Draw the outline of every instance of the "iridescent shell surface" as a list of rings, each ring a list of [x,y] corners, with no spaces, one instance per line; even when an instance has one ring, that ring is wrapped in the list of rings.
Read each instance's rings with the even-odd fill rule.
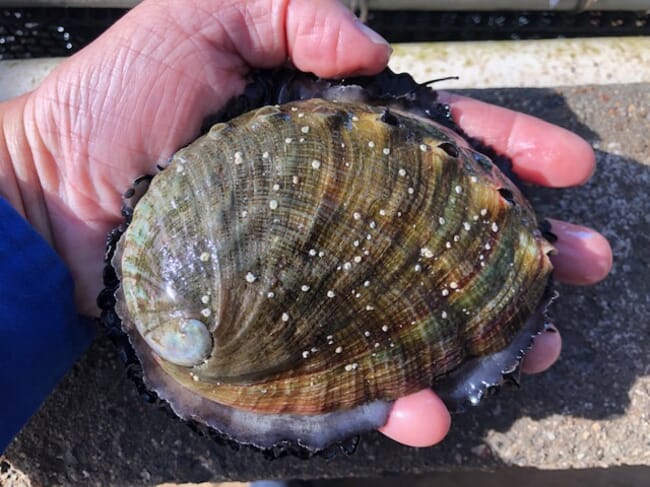
[[[495,382],[516,365],[543,322],[540,313],[552,268],[547,255],[552,246],[542,237],[533,211],[516,186],[487,159],[450,130],[418,116],[363,102],[317,98],[260,108],[212,127],[207,134],[176,153],[168,167],[155,176],[135,207],[130,224],[119,241],[113,262],[120,284],[117,294],[117,312],[143,366],[145,382],[183,417],[201,421],[239,441],[266,447],[288,440],[317,450],[350,434],[382,425],[395,398],[448,381],[466,365],[508,350],[506,359],[490,372]],[[451,406],[478,399],[489,384],[482,374],[474,392],[463,392],[465,377],[454,378],[449,395]]]

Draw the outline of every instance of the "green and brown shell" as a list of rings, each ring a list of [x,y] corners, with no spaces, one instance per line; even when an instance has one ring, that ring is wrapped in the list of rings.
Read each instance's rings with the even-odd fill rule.
[[[201,421],[241,442],[266,447],[288,440],[316,450],[357,431],[382,426],[393,400],[426,387],[441,388],[452,408],[475,400],[517,366],[532,337],[541,327],[552,267],[547,254],[553,249],[541,234],[533,210],[516,185],[485,157],[446,127],[397,106],[352,96],[347,89],[344,96],[332,95],[259,108],[214,126],[204,135],[175,154],[167,168],[155,176],[134,209],[130,223],[119,240],[112,263],[118,278],[116,311],[143,367],[145,382],[182,417]],[[466,373],[467,364],[480,369],[484,357],[503,357],[494,370]]]

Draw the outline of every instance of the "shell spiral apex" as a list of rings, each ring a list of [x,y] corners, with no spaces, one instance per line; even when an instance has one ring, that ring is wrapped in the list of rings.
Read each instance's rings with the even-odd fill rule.
[[[504,376],[515,371],[533,336],[541,330],[550,293],[550,245],[541,232],[533,210],[514,182],[456,131],[430,89],[388,72],[374,78],[336,82],[285,71],[259,74],[245,94],[228,105],[205,134],[175,154],[167,167],[153,177],[128,213],[129,225],[112,235],[109,257],[110,276],[103,297],[104,317],[118,318],[141,364],[146,386],[165,400],[180,417],[202,422],[239,442],[267,448],[286,441],[317,451],[352,434],[383,426],[393,400],[429,386],[438,391],[453,410],[478,401],[488,388],[503,383]]]

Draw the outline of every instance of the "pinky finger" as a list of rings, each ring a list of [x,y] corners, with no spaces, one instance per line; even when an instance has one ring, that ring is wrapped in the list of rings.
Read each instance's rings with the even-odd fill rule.
[[[521,369],[524,373],[531,374],[541,373],[551,367],[557,360],[561,352],[562,344],[561,336],[554,325],[550,325],[546,330],[539,335],[535,337],[533,347],[525,356]]]

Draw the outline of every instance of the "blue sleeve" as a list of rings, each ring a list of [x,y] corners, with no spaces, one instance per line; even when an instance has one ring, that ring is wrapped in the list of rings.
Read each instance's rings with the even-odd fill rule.
[[[80,317],[76,311],[73,298],[73,285],[70,274],[59,257],[43,238],[5,201],[0,198],[0,454],[4,451],[13,438],[89,344],[93,334],[92,323]]]

